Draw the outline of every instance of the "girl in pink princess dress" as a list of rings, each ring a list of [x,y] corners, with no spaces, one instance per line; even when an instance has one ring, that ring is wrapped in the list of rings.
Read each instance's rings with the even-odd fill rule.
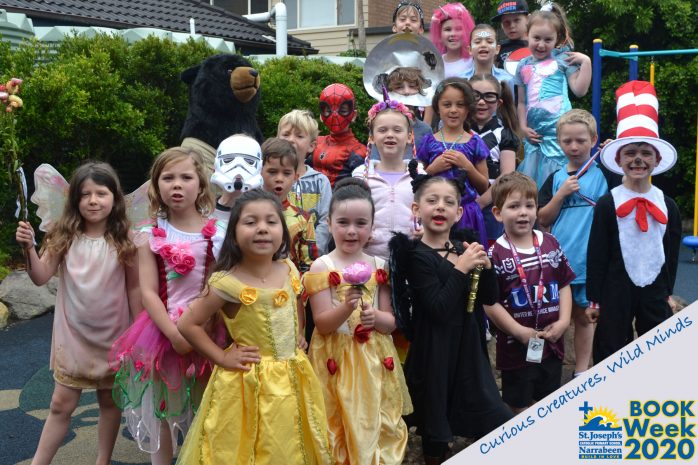
[[[145,309],[130,328],[114,343],[110,357],[111,366],[117,372],[113,392],[114,400],[124,412],[129,430],[142,451],[151,453],[152,464],[170,464],[176,447],[178,431],[185,435],[193,418],[212,368],[211,363],[195,352],[177,330],[176,322],[205,284],[225,235],[225,225],[207,217],[214,204],[200,155],[192,150],[176,147],[167,150],[157,157],[151,169],[151,182],[148,193],[153,223],[140,229],[135,241],[138,248],[140,286]],[[212,337],[221,347],[226,343],[224,328],[211,321],[209,328]]]

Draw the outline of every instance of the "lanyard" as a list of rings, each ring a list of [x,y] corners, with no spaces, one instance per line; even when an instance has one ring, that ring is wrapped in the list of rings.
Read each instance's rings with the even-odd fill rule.
[[[535,311],[535,329],[538,330],[538,317],[542,304],[544,291],[543,270],[543,263],[541,251],[537,236],[533,231],[533,243],[536,255],[538,259],[540,270],[539,281],[537,291],[537,300],[534,305],[522,263],[515,246],[505,233],[516,267],[522,286],[524,289],[528,303],[531,309]]]

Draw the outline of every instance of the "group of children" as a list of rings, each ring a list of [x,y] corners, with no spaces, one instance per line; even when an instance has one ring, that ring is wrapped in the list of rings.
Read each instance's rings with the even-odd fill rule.
[[[494,62],[501,51],[491,25],[476,25],[462,4],[448,4],[434,12],[431,35],[439,41],[447,68],[470,77],[446,77],[436,88],[431,108],[436,126],[415,143],[413,133],[420,112],[390,98],[373,105],[366,119],[375,160],[348,128],[357,115],[352,90],[340,83],[325,88],[320,98],[320,115],[331,135],[320,137],[313,113],[297,109],[280,118],[276,135],[261,146],[263,188],[215,199],[199,153],[178,147],[166,150],[153,161],[148,192],[150,221],[132,233],[124,197],[115,172],[105,163],[86,163],[73,174],[63,215],[45,236],[38,255],[32,226],[21,221],[15,236],[30,258],[29,277],[39,286],[60,271],[51,357],[56,385],[33,465],[50,463],[65,435],[82,389],[97,389],[100,411],[97,463],[109,463],[123,410],[131,435],[156,464],[171,464],[180,433],[186,437],[177,463],[401,463],[407,447],[408,426],[417,426],[427,465],[444,461],[454,435],[481,437],[560,386],[565,330],[575,321],[576,375],[588,369],[592,352],[597,363],[631,340],[633,319],[639,335],[670,316],[680,228],[677,205],[649,182],[649,176],[670,169],[677,157],[672,146],[658,137],[656,96],[650,84],[633,81],[618,90],[619,123],[618,138],[603,147],[600,166],[590,154],[597,141],[596,122],[586,110],[570,110],[567,87],[580,96],[589,87],[589,58],[574,51],[564,15],[556,6],[530,15],[524,1],[502,2],[496,18],[509,38],[503,60],[527,37],[530,55],[519,63],[515,77],[505,78]],[[424,21],[420,4],[402,1],[394,11],[394,32],[423,33]],[[497,335],[497,366],[502,372],[501,396],[491,371],[485,343],[488,319]],[[411,343],[403,364],[392,335],[397,329]],[[407,73],[387,84],[408,94],[414,75]],[[526,156],[517,170],[521,133]],[[408,145],[414,145],[414,157],[404,158]],[[637,253],[636,243],[642,243],[648,253]]]

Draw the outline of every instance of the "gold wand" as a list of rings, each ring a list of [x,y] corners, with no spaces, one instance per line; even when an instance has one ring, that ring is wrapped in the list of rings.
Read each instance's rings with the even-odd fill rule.
[[[477,265],[473,270],[471,274],[471,289],[469,295],[467,307],[467,313],[473,313],[478,290],[480,277],[483,267],[482,265]]]

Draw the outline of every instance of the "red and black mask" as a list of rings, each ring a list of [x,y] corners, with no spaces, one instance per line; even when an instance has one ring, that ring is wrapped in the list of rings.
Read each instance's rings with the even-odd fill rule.
[[[320,94],[320,104],[319,102],[321,120],[328,128],[330,132],[334,134],[344,132],[352,122],[356,114],[355,105],[355,98],[351,89],[343,84],[335,83],[326,87]]]

